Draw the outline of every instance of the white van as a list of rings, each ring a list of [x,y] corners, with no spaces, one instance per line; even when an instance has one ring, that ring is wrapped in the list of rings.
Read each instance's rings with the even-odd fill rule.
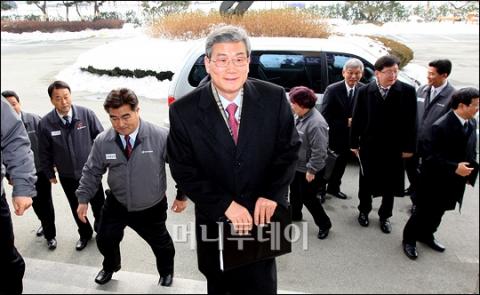
[[[251,58],[249,76],[274,83],[284,87],[287,93],[295,86],[306,86],[314,90],[319,98],[316,103],[318,107],[321,103],[323,94],[327,86],[343,79],[342,72],[343,66],[347,60],[354,57],[359,59],[363,62],[365,67],[362,82],[367,83],[374,79],[374,63],[380,57],[389,53],[381,45],[369,39],[361,37],[332,37],[327,39],[313,38],[268,37],[259,38],[251,37]],[[168,103],[170,104],[179,99],[199,85],[200,81],[207,75],[204,64],[205,46],[205,38],[195,42],[185,58],[184,62],[174,75],[168,91]],[[400,71],[399,79],[418,88],[421,82],[406,75],[407,73]]]

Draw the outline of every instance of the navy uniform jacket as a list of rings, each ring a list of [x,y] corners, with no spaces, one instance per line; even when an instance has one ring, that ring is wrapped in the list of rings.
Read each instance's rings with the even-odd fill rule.
[[[55,177],[53,167],[55,166],[60,176],[80,180],[83,167],[87,160],[95,138],[103,129],[102,125],[93,111],[84,107],[72,105],[73,112],[70,127],[66,127],[58,116],[55,108],[50,112],[41,120],[39,125],[40,133],[39,142],[40,154],[40,164],[41,170],[45,172],[46,176],[50,179]]]
[[[421,143],[427,134],[428,131],[435,121],[436,121],[451,109],[451,97],[455,89],[448,81],[446,86],[437,94],[433,100],[428,103],[427,107],[425,107],[425,102],[430,94],[431,86],[427,85],[421,86],[417,91],[417,106],[418,138],[418,152],[422,157],[424,153],[424,149]]]
[[[34,155],[35,165],[38,174],[41,170],[40,166],[39,153],[39,140],[38,136],[39,130],[39,123],[41,119],[40,115],[25,112],[21,112],[21,119],[26,129],[31,145],[32,150]]]

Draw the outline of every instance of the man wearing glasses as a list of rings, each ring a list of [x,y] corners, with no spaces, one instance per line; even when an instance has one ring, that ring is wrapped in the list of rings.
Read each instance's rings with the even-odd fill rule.
[[[399,61],[395,56],[388,55],[378,59],[374,65],[376,80],[360,88],[353,113],[351,132],[351,149],[361,161],[361,170],[359,184],[359,195],[360,203],[358,207],[359,211],[358,222],[365,227],[369,225],[368,215],[372,209],[372,197],[382,196],[382,201],[378,212],[381,231],[387,234],[392,230],[389,219],[392,215],[394,200],[394,196],[403,196],[404,190],[404,159],[412,157],[415,150],[416,138],[416,95],[414,87],[397,80]]]
[[[246,32],[238,27],[224,26],[215,30],[206,39],[205,66],[212,79],[174,103],[170,109],[171,126],[167,147],[167,151],[172,175],[180,189],[195,203],[198,265],[201,272],[206,276],[208,293],[277,293],[276,267],[274,257],[222,272],[219,259],[217,222],[229,219],[239,234],[251,232],[253,226],[269,223],[277,206],[288,207],[287,192],[294,175],[298,149],[300,144],[294,123],[294,119],[283,88],[270,83],[247,78],[249,70],[250,45]],[[208,240],[201,237],[205,230]],[[234,255],[243,256],[240,249]]]

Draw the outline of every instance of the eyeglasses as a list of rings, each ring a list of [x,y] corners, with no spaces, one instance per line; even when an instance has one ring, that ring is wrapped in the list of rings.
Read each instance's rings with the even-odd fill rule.
[[[388,70],[390,71],[379,71],[382,73],[388,76],[396,76],[398,75],[398,71],[392,71]]]
[[[214,60],[215,59],[210,59],[210,61],[214,63],[217,67],[222,68],[223,68],[227,67],[230,63],[231,61],[234,66],[239,67],[244,66],[248,64],[248,58],[243,56],[241,57],[235,57],[231,59],[225,58],[224,57]]]

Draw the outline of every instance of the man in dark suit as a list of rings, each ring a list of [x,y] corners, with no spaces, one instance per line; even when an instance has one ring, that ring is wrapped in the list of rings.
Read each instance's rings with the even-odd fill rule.
[[[351,58],[344,64],[342,73],[344,80],[332,84],[327,87],[324,94],[321,111],[329,126],[329,148],[338,154],[332,174],[328,182],[328,186],[326,192],[341,199],[346,199],[347,195],[340,191],[341,180],[346,168],[347,162],[351,154],[349,142],[350,131],[354,101],[358,93],[358,88],[364,84],[359,82],[363,75],[364,65],[359,59]]]
[[[422,242],[434,250],[442,253],[446,248],[435,239],[434,235],[446,210],[455,210],[456,202],[461,207],[466,184],[474,185],[478,172],[478,164],[476,160],[476,121],[473,119],[479,108],[479,90],[472,88],[464,88],[457,91],[452,95],[451,102],[452,110],[437,120],[429,130],[422,142],[424,149],[424,155],[421,167],[417,189],[417,208],[408,221],[404,229],[403,238],[403,249],[408,258],[414,259],[418,257],[416,246],[416,241]]]
[[[424,148],[420,144],[433,123],[450,110],[450,103],[451,97],[455,89],[448,81],[448,77],[451,73],[452,65],[448,59],[430,61],[428,69],[428,84],[421,86],[417,91],[417,149],[417,153],[411,158],[405,160],[405,166],[410,185],[405,191],[405,195],[411,195],[412,205],[412,214],[415,209],[415,188],[418,175],[419,162],[424,152]]]
[[[359,185],[359,195],[360,203],[358,207],[359,211],[358,222],[363,226],[368,226],[369,222],[368,215],[372,208],[372,196],[382,196],[382,202],[378,212],[382,232],[391,233],[391,224],[389,219],[392,215],[394,196],[401,196],[404,192],[404,159],[412,156],[415,150],[416,136],[416,99],[415,90],[412,86],[397,80],[399,60],[394,56],[387,55],[378,59],[374,65],[376,80],[360,88],[353,113],[351,132],[351,149],[361,160],[361,167]]]
[[[207,277],[208,293],[276,293],[277,287],[275,258],[263,260],[227,271],[222,272],[220,268],[218,242],[218,221],[229,219],[238,233],[247,233],[255,226],[268,223],[277,206],[288,207],[287,192],[294,175],[298,149],[300,144],[293,117],[284,89],[273,84],[253,79],[247,80],[251,48],[246,32],[238,27],[224,26],[214,31],[206,39],[205,66],[212,80],[194,90],[172,105],[169,112],[171,125],[167,146],[167,151],[171,172],[179,188],[195,203],[197,248],[199,270]],[[232,255],[243,256],[243,251],[239,250]]]

